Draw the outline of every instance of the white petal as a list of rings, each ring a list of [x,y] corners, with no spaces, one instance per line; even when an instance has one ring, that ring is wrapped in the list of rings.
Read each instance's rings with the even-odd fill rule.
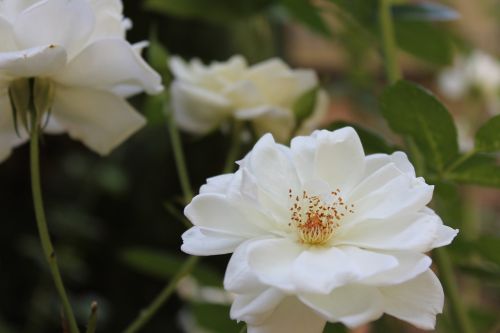
[[[193,224],[202,228],[214,231],[219,231],[237,236],[248,237],[259,235],[261,231],[252,221],[252,216],[244,215],[233,202],[229,201],[225,196],[213,193],[201,194],[195,197],[190,204],[186,207],[184,212],[186,216]]]
[[[249,325],[257,325],[261,324],[269,318],[275,312],[276,308],[283,300],[286,297],[285,294],[274,288],[267,288],[256,294],[248,294],[236,295],[235,299],[231,307],[230,315],[232,319],[236,319],[239,321],[244,321]]]
[[[2,52],[6,52],[15,50],[17,48],[13,37],[13,29],[10,23],[4,17],[0,16],[0,51]]]
[[[415,178],[411,177],[406,174],[403,174],[387,182],[388,183],[373,191],[364,193],[362,198],[355,200],[349,202],[355,205],[354,209],[355,213],[352,216],[352,220],[375,219],[383,219],[411,214],[420,210],[426,206],[431,200],[434,187],[426,184],[422,178]]]
[[[317,177],[328,182],[332,189],[339,188],[342,193],[348,193],[359,181],[365,170],[365,157],[362,145],[358,136],[354,129],[347,127],[332,132],[328,131],[317,131],[313,134],[317,141],[317,146],[315,156],[315,170]]]
[[[249,246],[248,253],[248,262],[254,273],[257,275],[261,282],[275,287],[279,289],[292,292],[296,289],[292,279],[292,267],[294,262],[302,251],[301,246],[293,241],[288,239],[266,239],[253,241]]]
[[[430,330],[435,328],[436,315],[442,312],[444,301],[444,294],[440,282],[431,270],[427,270],[426,272],[407,282],[397,285],[380,288],[380,292],[384,295],[385,312],[400,319],[408,322],[422,329]]]
[[[302,193],[299,189],[299,181],[289,153],[289,148],[276,144],[272,136],[268,134],[262,137],[256,144],[253,149],[241,163],[242,167],[246,167],[250,173],[254,176],[259,187],[263,191],[258,197],[262,196],[261,203],[274,213],[277,219],[282,220],[284,224],[287,224],[289,219],[289,208],[290,204],[288,195],[291,188],[294,193]]]
[[[161,84],[161,77],[134,51],[132,47],[127,41],[116,38],[107,38],[98,40],[88,46],[72,60],[68,64],[64,70],[56,75],[54,79],[63,84],[73,86],[80,86],[98,89],[110,89],[118,85],[128,84],[141,86],[148,93],[153,94],[161,92],[163,88]]]
[[[228,117],[231,107],[229,101],[220,95],[205,89],[178,81],[174,81],[171,87],[172,104],[174,112],[175,119],[178,125],[184,130],[197,134],[205,134],[219,125],[224,120]]]
[[[376,286],[383,286],[399,284],[412,279],[426,271],[430,267],[432,260],[424,254],[411,252],[400,252],[398,253],[391,253],[398,261],[397,267],[382,272],[374,275],[362,280],[360,283]]]
[[[272,133],[278,142],[286,142],[290,137],[295,124],[294,116],[291,110],[281,107],[273,105],[262,105],[254,108],[250,108],[240,109],[236,112],[235,117],[242,120],[251,120],[257,136],[261,136],[267,133]]]
[[[8,158],[13,148],[21,144],[26,141],[28,137],[26,133],[23,129],[21,124],[19,124],[19,133],[22,135],[19,137],[14,128],[14,123],[11,106],[8,94],[6,88],[0,88],[0,162],[1,162]]]
[[[333,289],[393,268],[397,266],[398,262],[393,256],[364,250],[352,247],[345,247],[339,248],[334,247],[327,249],[316,249],[312,248],[302,252],[298,258],[293,262],[292,277],[293,281],[298,291],[307,292],[326,294],[330,293]]]
[[[408,251],[426,252],[433,248],[433,245],[439,237],[440,230],[446,229],[437,215],[431,215],[419,212],[401,216],[384,219],[366,219],[346,226],[340,229],[339,233],[334,240],[335,244],[346,244],[369,249]],[[447,236],[446,240],[452,241]]]
[[[213,193],[226,194],[229,186],[234,177],[234,174],[230,173],[232,174],[225,174],[213,177],[207,179],[207,183],[201,186],[200,190],[200,194],[205,193]]]
[[[248,240],[236,248],[228,264],[224,279],[224,288],[229,291],[238,294],[253,294],[262,292],[269,287],[258,280],[258,277],[256,276],[248,262],[249,250],[255,241],[256,240]],[[247,296],[256,297],[251,295]],[[247,297],[242,299],[248,299]]]
[[[290,144],[293,161],[296,167],[297,173],[302,183],[304,183],[310,180],[314,177],[314,159],[315,153],[316,141],[313,137],[309,136],[299,136],[292,139]]]
[[[57,86],[54,102],[52,116],[56,118],[58,123],[64,127],[72,138],[80,140],[90,148],[101,155],[105,155],[109,153],[145,124],[145,119],[130,106],[125,100],[110,93],[96,90],[77,88],[70,88],[61,86]]]
[[[438,227],[436,232],[436,236],[433,243],[426,251],[428,251],[434,248],[445,246],[450,244],[456,236],[460,230],[451,228],[443,224],[441,218],[431,209],[426,207],[420,212],[429,216],[429,218],[433,218],[437,220]]]
[[[260,325],[248,325],[248,333],[321,333],[323,330],[327,320],[322,319],[319,315],[301,302],[295,297],[290,296],[284,299],[269,318],[265,322]]]
[[[29,48],[52,44],[61,46],[67,50],[70,58],[83,47],[94,28],[95,18],[87,0],[45,0],[37,3],[22,12],[17,18],[14,24],[14,29],[16,40],[19,46],[25,48]]]
[[[122,14],[123,8],[122,2],[118,0],[99,1],[91,0],[90,3],[96,16],[95,28],[89,40],[93,41],[101,38],[112,37],[116,37],[125,38],[125,33],[129,25],[129,23],[124,19]]]
[[[48,76],[61,69],[66,65],[66,52],[61,46],[48,45],[50,46],[45,46],[28,49],[20,51],[0,53],[0,73],[8,77],[15,78],[29,77]]]
[[[354,284],[335,289],[329,295],[311,294],[302,294],[298,296],[303,302],[319,313],[330,322],[341,322],[352,329],[356,327],[377,319],[383,314],[384,308],[383,298],[377,288]]]
[[[233,252],[239,244],[245,241],[245,238],[222,232],[209,230],[197,227],[193,227],[183,233],[182,237],[183,243],[180,249],[184,252],[193,255],[203,256],[225,254]]]
[[[366,166],[365,177],[370,175],[379,169],[388,164],[392,163],[403,173],[405,173],[412,177],[415,177],[415,171],[413,166],[408,159],[407,155],[403,152],[397,151],[390,155],[384,154],[374,154],[366,156]]]

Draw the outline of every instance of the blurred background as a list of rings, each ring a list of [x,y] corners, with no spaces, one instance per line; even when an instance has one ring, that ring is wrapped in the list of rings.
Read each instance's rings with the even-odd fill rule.
[[[99,303],[99,332],[121,332],[144,306],[148,305],[187,257],[179,251],[183,229],[181,193],[160,100],[154,97],[138,96],[130,101],[150,120],[146,127],[106,158],[100,158],[66,136],[45,136],[42,148],[42,178],[49,224],[65,280],[81,323],[85,322],[93,299]],[[161,45],[170,53],[187,58],[197,57],[206,62],[227,60],[232,54],[243,54],[251,64],[275,56],[283,57],[291,66],[315,68],[331,97],[330,112],[323,125],[331,128],[347,121],[368,128],[391,141],[390,151],[398,142],[379,113],[377,99],[385,83],[374,12],[364,5],[351,12],[343,10],[346,1],[236,0],[124,0],[124,14],[134,22],[127,38],[133,42],[150,39],[154,41],[146,55],[157,69],[166,75],[166,63]],[[396,38],[401,49],[400,60],[406,78],[419,82],[438,95],[454,115],[460,136],[460,147],[470,149],[476,129],[493,115],[500,113],[500,82],[492,94],[479,79],[464,87],[453,87],[453,75],[479,51],[500,68],[500,0],[451,0],[438,2],[453,8],[461,17],[446,17],[447,13],[435,20],[419,19],[401,12],[396,24]],[[0,205],[2,230],[0,236],[0,333],[61,333],[59,303],[40,247],[33,214],[30,187],[28,145],[14,150],[11,157],[0,165]],[[453,205],[444,218],[446,223],[461,229],[460,236],[450,248],[457,270],[461,291],[478,332],[500,332],[500,198],[498,190],[474,186],[450,187],[439,189],[454,198]],[[220,289],[228,255],[203,259],[193,275],[181,281],[177,292],[143,331],[148,332],[238,332],[240,327],[229,319],[229,298]],[[206,137],[182,136],[193,186],[196,190],[207,178],[221,173],[229,143],[228,134],[215,132]],[[420,332],[408,325],[386,316],[358,332]],[[439,317],[437,331],[449,331],[449,316]],[[489,64],[477,76],[495,84]],[[326,332],[347,332],[341,325],[329,325]],[[367,24],[373,24],[374,30],[366,29]],[[353,6],[364,1],[352,0]]]

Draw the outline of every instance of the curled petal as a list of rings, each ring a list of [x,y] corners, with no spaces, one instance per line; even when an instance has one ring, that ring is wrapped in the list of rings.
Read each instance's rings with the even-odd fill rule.
[[[193,227],[182,234],[183,245],[181,247],[182,251],[189,254],[203,256],[225,254],[233,252],[237,247],[240,244],[246,240],[244,237],[238,236],[231,234],[195,227]]]
[[[0,53],[0,73],[7,77],[17,78],[22,77],[30,77],[49,76],[63,68],[66,64],[67,56],[65,51],[62,47],[54,45],[47,45],[49,46],[44,46],[32,48],[20,51],[6,52]]]
[[[236,295],[234,302],[232,305],[230,315],[232,319],[236,319],[240,321],[244,321],[249,325],[257,325],[261,324],[265,321],[275,312],[276,308],[283,300],[286,296],[284,293],[274,288],[268,288],[254,294],[248,294]]]
[[[57,86],[53,108],[52,116],[56,118],[58,124],[64,128],[72,138],[80,140],[91,149],[102,155],[106,155],[139,129],[145,124],[145,119],[138,113],[123,99],[107,92],[82,88],[72,88]]]
[[[147,92],[152,94],[157,93],[162,91],[161,78],[133,49],[131,45],[126,41],[118,38],[108,38],[98,40],[88,46],[72,60],[68,64],[65,68],[54,77],[56,81],[62,84],[71,86],[86,87],[97,89],[110,90],[116,86],[127,84],[140,86]]]

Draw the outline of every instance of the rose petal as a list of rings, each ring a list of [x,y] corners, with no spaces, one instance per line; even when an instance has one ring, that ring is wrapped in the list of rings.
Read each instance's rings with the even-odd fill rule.
[[[15,78],[30,77],[48,76],[60,70],[66,65],[66,59],[67,59],[65,50],[61,46],[48,45],[50,46],[45,46],[28,49],[20,51],[8,52],[0,53],[0,73],[7,77]]]
[[[96,41],[88,46],[72,60],[68,64],[65,68],[53,78],[60,83],[71,86],[89,87],[95,89],[105,89],[109,90],[115,86],[124,84],[139,85],[148,93],[154,94],[162,91],[161,78],[133,49],[131,45],[126,41],[118,38],[107,38]]]
[[[408,322],[422,329],[430,330],[435,328],[436,315],[442,312],[444,301],[444,294],[439,280],[431,270],[427,270],[426,272],[407,282],[397,285],[379,288],[384,298],[384,302],[385,312],[400,319]]]
[[[282,290],[293,292],[296,286],[292,280],[292,267],[294,262],[303,250],[300,245],[288,239],[265,239],[253,241],[249,246],[248,253],[248,263],[252,270],[261,282]]]
[[[70,59],[83,47],[94,28],[95,21],[95,17],[87,0],[44,0],[37,3],[20,13],[15,21],[14,26],[15,39],[20,47],[25,48],[30,48],[48,45],[55,45],[63,47],[67,52]]]
[[[52,117],[56,117],[58,123],[65,128],[71,137],[81,141],[90,148],[101,155],[105,155],[109,153],[145,124],[145,119],[138,113],[125,101],[121,98],[109,93],[101,91],[81,88],[72,88],[57,85],[52,114]]]
[[[347,193],[360,181],[365,169],[365,158],[363,148],[356,132],[351,127],[346,127],[332,132],[324,130],[314,132],[313,137],[316,137],[315,168],[315,172],[317,177],[328,182],[333,190],[339,188],[342,193]]]
[[[313,294],[309,293],[299,295],[300,300],[316,311],[327,320],[331,322],[341,322],[350,328],[354,328],[379,318],[384,313],[384,302],[381,294],[376,288],[357,284],[353,284],[335,289],[329,295]]]
[[[292,274],[292,278],[297,290],[304,292],[308,292],[324,294],[330,293],[333,289],[350,283],[396,267],[398,263],[396,259],[390,255],[367,251],[353,247],[345,247],[339,248],[334,247],[325,249],[318,249],[312,248],[301,253],[293,263]]]
[[[286,297],[284,293],[274,288],[268,288],[254,294],[248,294],[236,295],[235,299],[231,307],[230,317],[239,321],[245,321],[249,325],[259,325],[266,321],[275,312],[276,308],[283,300]]]
[[[193,227],[183,233],[182,237],[183,243],[180,249],[184,252],[193,255],[204,256],[225,254],[233,252],[237,246],[246,240],[244,237],[240,237],[235,235],[222,232],[209,230],[197,227]]]
[[[271,316],[266,321],[259,325],[248,325],[248,333],[276,333],[280,332],[293,333],[301,333],[305,332],[310,333],[320,333],[323,331],[326,321],[308,307],[301,302],[295,297],[288,297],[282,300],[282,301]]]
[[[237,205],[235,205],[224,196],[219,194],[211,193],[197,195],[185,209],[184,213],[193,224],[202,228],[214,231],[218,231],[233,235],[247,238],[258,235],[263,231],[253,223],[251,215],[244,214],[239,210]]]

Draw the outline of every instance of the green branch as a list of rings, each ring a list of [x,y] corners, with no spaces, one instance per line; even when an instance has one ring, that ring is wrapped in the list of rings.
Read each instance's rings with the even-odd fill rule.
[[[380,28],[386,73],[389,83],[393,84],[401,78],[401,74],[397,59],[397,47],[394,32],[394,26],[391,11],[391,0],[379,0],[378,16]]]
[[[142,310],[136,319],[125,329],[123,333],[133,333],[137,332],[147,324],[150,320],[164,304],[174,292],[177,285],[180,280],[185,276],[191,272],[197,263],[200,257],[191,256],[185,263],[177,273],[172,279],[164,288],[161,292],[146,309]]]
[[[54,248],[52,244],[45,215],[40,177],[39,144],[40,129],[39,126],[39,119],[35,116],[31,132],[30,149],[31,179],[33,200],[37,226],[42,247],[45,258],[49,265],[51,274],[55,284],[57,291],[62,302],[65,318],[68,321],[70,333],[79,333],[79,331],[68,296],[65,289],[58,265]]]

